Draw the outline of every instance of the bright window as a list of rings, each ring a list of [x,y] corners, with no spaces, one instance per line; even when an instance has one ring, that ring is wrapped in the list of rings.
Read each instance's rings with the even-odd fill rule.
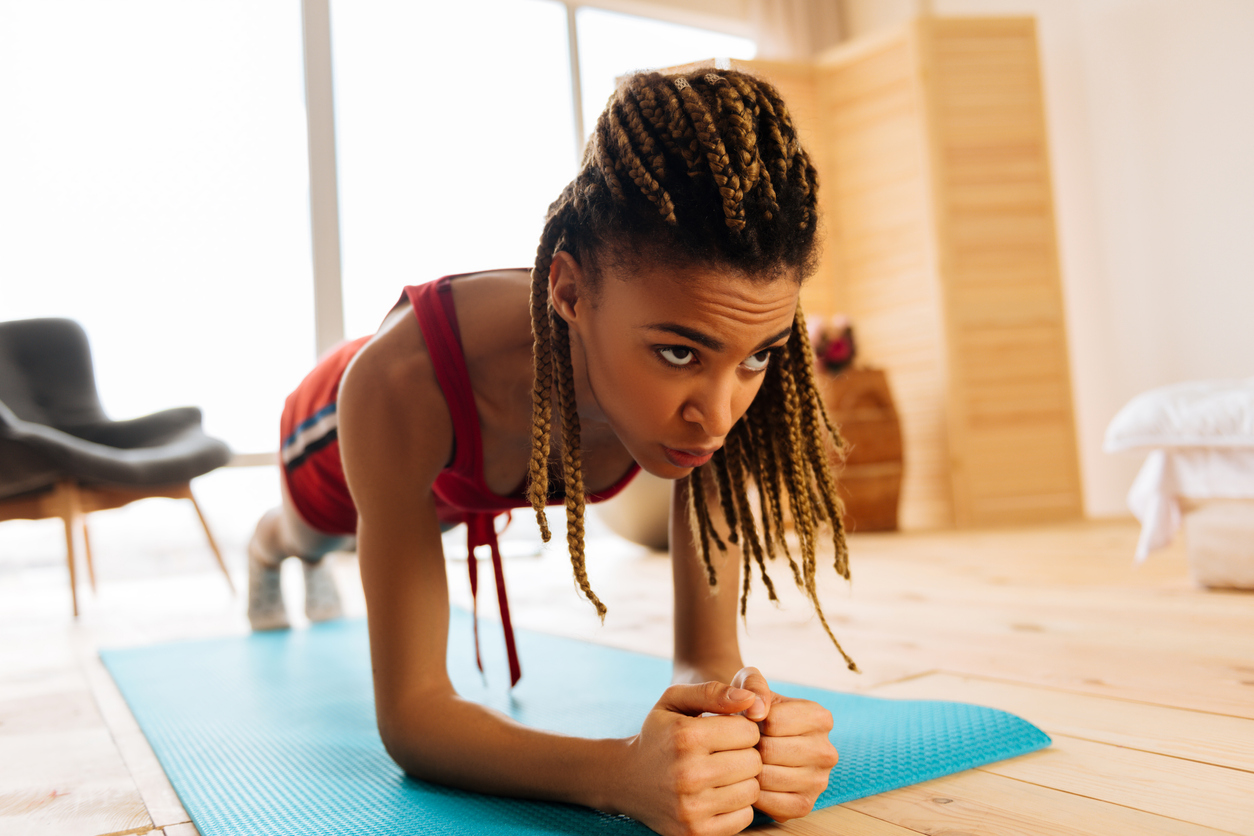
[[[450,273],[531,265],[547,208],[574,174],[575,154],[565,7],[541,0],[464,0],[454,3],[404,3],[386,0],[339,0],[331,8],[346,335],[373,333],[406,284],[422,283]]]
[[[243,452],[275,449],[282,398],[310,366],[313,344],[308,195],[299,2],[112,0],[106,3],[3,0],[0,7],[0,319],[61,315],[79,320],[89,332],[101,396],[112,417],[125,418],[176,405],[195,404],[204,408],[207,429]]]
[[[711,58],[752,59],[757,51],[753,40],[713,31],[593,8],[581,8],[576,12],[585,131],[591,135],[597,119],[615,88],[617,78],[632,71],[668,67]]]

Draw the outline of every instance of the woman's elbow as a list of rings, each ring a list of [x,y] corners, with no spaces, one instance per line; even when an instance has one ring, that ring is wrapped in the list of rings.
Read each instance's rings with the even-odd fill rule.
[[[406,774],[415,779],[439,782],[435,755],[430,744],[430,739],[424,732],[421,721],[413,718],[391,718],[387,720],[380,714],[378,726],[380,736],[385,750],[391,758]]]
[[[434,700],[423,699],[414,701],[415,705],[424,706],[425,711],[397,706],[389,708],[379,706],[377,712],[378,731],[385,750],[395,763],[410,776],[421,780],[440,781],[441,745],[442,731],[447,731],[447,724],[436,721],[444,712],[433,708]]]

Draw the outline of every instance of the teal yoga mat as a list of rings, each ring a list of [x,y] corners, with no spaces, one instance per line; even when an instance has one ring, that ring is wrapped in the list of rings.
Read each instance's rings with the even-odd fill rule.
[[[346,836],[350,834],[498,834],[651,833],[640,823],[575,806],[498,798],[431,785],[405,776],[385,753],[376,729],[365,621],[348,620],[291,631],[104,651],[100,653],[202,836],[281,833],[296,836]],[[521,630],[517,636],[524,677],[511,695],[500,632],[483,628],[487,684],[475,668],[469,615],[454,610],[450,627],[449,671],[460,693],[501,710],[530,725],[582,736],[625,736],[633,734],[670,679],[668,660]],[[829,806],[1047,747],[1050,738],[1026,721],[1001,711],[958,703],[886,700],[773,682],[778,692],[817,701],[832,711],[836,722],[831,737],[841,756],[818,806]]]

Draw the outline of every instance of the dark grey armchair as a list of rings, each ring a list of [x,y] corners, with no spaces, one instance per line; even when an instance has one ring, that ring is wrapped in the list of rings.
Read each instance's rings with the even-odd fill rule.
[[[81,533],[92,588],[96,583],[85,516],[92,511],[118,507],[144,497],[186,498],[194,504],[215,556],[234,593],[234,586],[218,548],[190,488],[190,480],[227,463],[231,454],[226,444],[203,433],[199,408],[182,406],[131,420],[110,421],[100,405],[87,338],[81,326],[72,320],[51,318],[0,322],[0,520],[61,517],[65,525],[73,611],[78,615],[75,562],[75,538]]]

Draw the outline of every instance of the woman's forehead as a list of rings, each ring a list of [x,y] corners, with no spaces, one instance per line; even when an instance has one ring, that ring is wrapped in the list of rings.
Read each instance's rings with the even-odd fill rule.
[[[767,328],[791,322],[795,314],[800,287],[792,272],[777,273],[767,277],[747,275],[740,271],[700,266],[645,266],[607,276],[602,288],[605,297],[602,301],[621,308],[624,314],[648,318],[663,315],[667,321],[708,320]]]

